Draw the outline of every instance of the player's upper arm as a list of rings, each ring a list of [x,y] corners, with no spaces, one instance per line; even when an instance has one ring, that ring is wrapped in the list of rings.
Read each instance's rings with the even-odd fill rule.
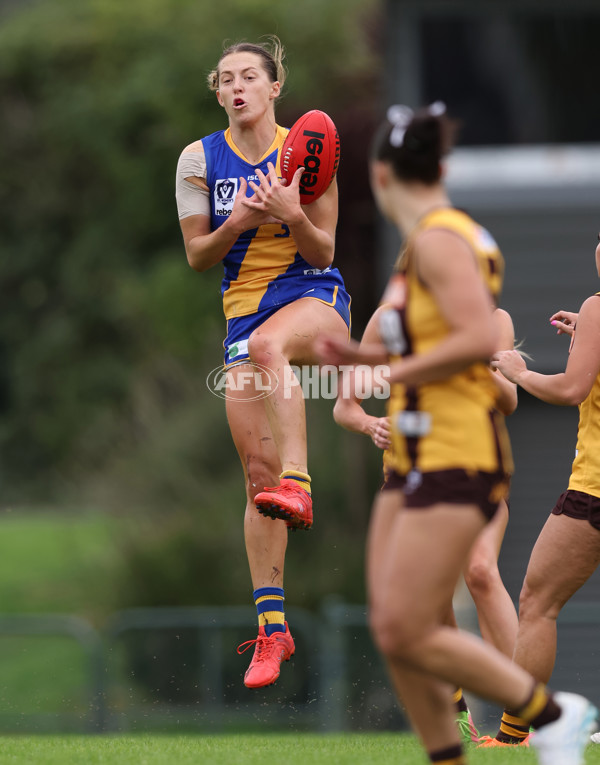
[[[419,276],[431,292],[441,313],[451,329],[468,331],[472,336],[473,350],[483,358],[489,358],[496,350],[497,335],[492,316],[493,310],[492,300],[482,280],[475,254],[464,239],[452,232],[442,229],[434,229],[423,232],[418,238],[416,244],[418,256],[417,266]]]
[[[600,371],[600,297],[593,296],[584,301],[579,314],[573,343],[565,372],[565,376],[568,386],[570,403],[579,404],[587,397]]]
[[[498,341],[496,350],[501,351],[514,349],[514,342],[515,338],[514,333],[514,327],[512,319],[509,313],[503,309],[498,308],[494,310],[493,319],[498,331]]]
[[[179,218],[183,219],[194,215],[210,215],[209,188],[207,184],[207,173],[204,149],[201,141],[196,141],[185,148],[179,158],[176,174],[176,196]]]
[[[507,416],[513,413],[517,407],[518,401],[517,385],[513,383],[503,376],[499,370],[490,370],[497,388],[497,392],[496,407],[503,415]],[[497,351],[514,350],[514,327],[512,319],[509,313],[502,309],[498,308],[493,311],[493,320],[497,330]]]
[[[184,149],[178,161],[176,176],[176,198],[181,229],[186,247],[193,238],[209,234],[211,230],[209,190],[207,183],[206,161],[202,141],[196,141]]]
[[[370,344],[382,343],[382,340],[380,332],[380,318],[382,313],[390,309],[390,306],[386,304],[381,304],[374,312],[370,318],[366,326],[361,339],[361,343]]]

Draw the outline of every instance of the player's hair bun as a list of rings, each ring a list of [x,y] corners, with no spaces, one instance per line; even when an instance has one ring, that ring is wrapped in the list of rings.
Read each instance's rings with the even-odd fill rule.
[[[415,112],[405,105],[394,105],[388,109],[387,118],[379,130],[374,141],[373,156],[377,159],[391,163],[399,179],[407,181],[417,181],[430,185],[438,181],[441,175],[440,162],[450,149],[455,131],[455,124],[447,118],[445,105],[441,102],[437,102]]]
[[[434,117],[429,115],[423,116],[416,116],[407,128],[404,138],[403,145],[407,152],[422,153],[431,153],[437,155],[438,159],[442,158],[444,148],[442,144],[442,133],[440,121]]]

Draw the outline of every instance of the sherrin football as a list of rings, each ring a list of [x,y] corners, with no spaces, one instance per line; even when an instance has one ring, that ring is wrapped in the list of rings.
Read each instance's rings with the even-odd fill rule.
[[[309,204],[319,198],[329,187],[337,172],[340,155],[340,143],[338,133],[334,123],[325,112],[318,110],[311,110],[299,118],[290,129],[281,151],[281,174],[290,184],[298,167],[303,166],[304,170],[300,180],[300,202],[304,205]]]

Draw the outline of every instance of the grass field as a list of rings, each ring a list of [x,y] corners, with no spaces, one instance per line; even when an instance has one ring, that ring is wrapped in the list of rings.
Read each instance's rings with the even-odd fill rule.
[[[354,734],[324,735],[292,733],[286,734],[209,736],[205,735],[76,736],[39,736],[3,737],[0,753],[0,763],[48,765],[177,765],[262,765],[267,762],[282,762],[294,765],[425,765],[427,761],[415,737],[404,734]],[[534,752],[526,749],[510,750],[479,750],[471,748],[468,761],[474,765],[514,763],[537,763]],[[600,747],[591,745],[586,752],[586,765],[600,764]]]

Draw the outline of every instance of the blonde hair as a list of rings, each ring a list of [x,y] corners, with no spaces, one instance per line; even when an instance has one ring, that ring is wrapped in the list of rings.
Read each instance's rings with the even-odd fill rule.
[[[216,91],[219,85],[219,68],[224,57],[239,52],[248,52],[259,56],[262,61],[262,66],[272,82],[278,81],[282,89],[286,78],[287,71],[284,65],[285,51],[281,42],[277,36],[269,35],[264,43],[258,44],[243,42],[236,43],[225,47],[216,67],[206,76],[209,90]]]
[[[514,344],[513,350],[517,351],[521,357],[532,362],[533,358],[530,354],[523,350],[524,340],[523,338]]]

